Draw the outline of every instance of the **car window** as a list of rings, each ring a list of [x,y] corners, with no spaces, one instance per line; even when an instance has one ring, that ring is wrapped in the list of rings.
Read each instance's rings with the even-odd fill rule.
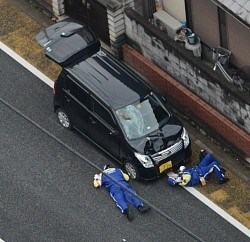
[[[102,105],[96,100],[94,99],[92,99],[92,109],[93,113],[99,117],[101,119],[108,125],[114,129],[115,129],[116,126],[113,118],[110,112]]]
[[[71,95],[84,105],[87,106],[88,96],[89,95],[88,92],[83,89],[77,84],[68,76],[65,78],[64,87],[70,94]]]
[[[116,114],[128,139],[134,139],[146,136],[160,128],[169,118],[170,115],[158,98],[153,94],[151,93],[144,98],[138,101],[123,108],[116,110]]]

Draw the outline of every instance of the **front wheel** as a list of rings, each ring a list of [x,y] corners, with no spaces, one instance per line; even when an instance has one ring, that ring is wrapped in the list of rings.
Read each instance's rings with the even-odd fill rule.
[[[125,161],[124,165],[126,172],[129,176],[132,179],[138,181],[140,180],[140,175],[138,170],[136,166],[132,163],[128,161]]]
[[[64,110],[59,108],[58,110],[57,108],[56,115],[57,113],[57,118],[60,124],[65,128],[70,130],[71,128],[72,130],[72,124],[70,119],[68,115]]]

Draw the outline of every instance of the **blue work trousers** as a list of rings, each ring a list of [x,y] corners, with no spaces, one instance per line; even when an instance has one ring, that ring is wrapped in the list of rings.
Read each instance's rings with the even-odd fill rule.
[[[220,165],[218,161],[210,154],[207,154],[197,166],[197,170],[200,174],[202,176],[206,179],[209,179],[210,172],[209,172],[213,167],[213,172],[214,172],[218,179],[219,180],[225,179],[224,178],[224,174],[220,167]]]
[[[136,192],[130,187],[128,187],[132,193],[129,192],[125,189],[117,185],[113,185],[110,189],[110,194],[113,199],[116,203],[117,207],[121,210],[122,214],[126,208],[128,208],[127,202],[129,202],[137,207],[141,205],[142,206],[143,204],[140,199],[135,196]]]

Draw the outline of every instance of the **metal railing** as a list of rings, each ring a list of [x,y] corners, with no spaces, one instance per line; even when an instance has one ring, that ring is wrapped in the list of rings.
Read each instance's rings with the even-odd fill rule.
[[[218,48],[214,48],[210,49],[213,51],[213,58],[215,61],[215,63],[213,69],[215,72],[217,68],[218,67],[220,71],[228,82],[232,83],[238,86],[240,91],[245,91],[245,90],[249,91],[244,86],[245,82],[240,76],[236,74],[230,75],[229,74],[226,70],[223,65],[227,65],[229,61],[229,58],[231,54],[231,51],[228,50],[221,47],[216,47]]]

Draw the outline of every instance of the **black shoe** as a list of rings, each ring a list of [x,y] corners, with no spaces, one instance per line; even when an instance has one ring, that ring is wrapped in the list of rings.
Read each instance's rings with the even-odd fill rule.
[[[129,221],[131,221],[135,218],[134,217],[130,210],[128,209],[130,208],[128,208],[124,210],[124,215],[125,213]]]
[[[220,184],[220,185],[225,183],[229,181],[229,178],[225,178],[221,180],[217,180],[219,181],[216,183]]]
[[[139,205],[141,206],[138,206],[138,211],[139,209],[140,213],[144,213],[150,210],[151,208],[150,207],[145,205],[143,206]]]
[[[202,161],[203,159],[208,153],[205,149],[201,149],[199,155],[199,160]]]
[[[227,171],[225,168],[221,168],[221,171],[225,174]]]

